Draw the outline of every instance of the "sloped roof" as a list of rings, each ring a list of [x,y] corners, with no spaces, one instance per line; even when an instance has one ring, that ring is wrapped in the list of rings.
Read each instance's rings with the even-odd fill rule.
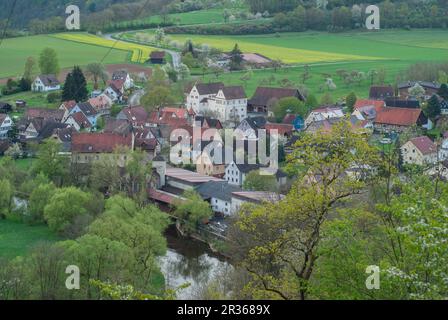
[[[213,197],[225,201],[230,202],[232,197],[232,192],[239,192],[243,191],[237,186],[227,183],[227,181],[209,181],[197,187],[196,186],[196,190],[201,196],[204,200],[209,199]]]
[[[417,137],[410,140],[411,143],[424,155],[432,154],[437,152],[437,147],[436,145],[429,137],[425,136],[420,136],[422,137]]]
[[[365,107],[373,107],[377,113],[381,111],[381,109],[385,106],[385,102],[381,100],[362,99],[358,99],[355,104],[354,109],[358,109],[359,110]]]
[[[78,105],[79,109],[83,112],[86,117],[93,116],[94,116],[98,113],[97,112],[93,106],[88,102],[84,102],[86,103],[78,103]]]
[[[71,117],[81,128],[90,128],[91,126],[91,124],[83,112],[75,112],[77,113],[73,113],[69,118]]]
[[[43,75],[45,74],[41,75],[38,76],[38,77],[42,82],[45,86],[55,86],[60,85],[60,83],[56,76],[52,74]]]
[[[256,90],[256,91],[252,97],[249,101],[249,104],[266,106],[271,99],[275,99],[279,100],[283,98],[290,97],[296,97],[301,100],[305,100],[304,96],[300,93],[298,89],[286,88],[259,87]]]
[[[418,100],[408,99],[407,100],[395,98],[391,97],[393,98],[389,98],[385,99],[385,102],[387,107],[404,108],[418,108],[420,107],[420,103]]]
[[[222,89],[224,95],[227,100],[244,99],[248,98],[243,87],[241,86],[227,86]]]
[[[281,200],[285,197],[284,196],[273,192],[251,191],[245,191],[241,192],[236,192],[232,193],[232,196],[251,202],[259,203],[264,202],[276,202]]]
[[[418,120],[422,113],[422,109],[412,108],[383,108],[383,110],[377,114],[377,116],[374,122],[376,123],[383,124],[405,126],[409,126],[417,124]]]
[[[104,132],[108,133],[112,133],[125,134],[131,132],[132,128],[132,127],[128,120],[108,119],[105,126],[104,131]]]
[[[152,51],[150,55],[150,58],[153,59],[164,59],[166,54],[165,51]]]
[[[49,122],[45,123],[39,133],[38,139],[46,139],[50,137],[57,129],[65,129],[69,126],[66,124],[65,124],[54,122]]]
[[[89,153],[111,153],[119,146],[123,146],[132,147],[132,135],[123,136],[118,134],[110,133],[77,133],[72,136],[72,152]]]
[[[216,94],[222,89],[225,87],[223,83],[222,82],[219,82],[215,83],[199,83],[195,85],[200,95],[203,95]]]
[[[36,108],[28,108],[25,113],[24,118],[28,119],[39,118],[48,119],[52,119],[60,122],[62,119],[64,115],[64,110],[56,109]]]
[[[394,96],[394,90],[392,86],[388,85],[389,86],[371,86],[369,95],[370,99],[380,99]]]
[[[145,109],[141,106],[135,106],[133,107],[127,107],[122,110],[123,114],[127,117],[129,121],[133,122],[135,121],[140,122],[142,123],[147,121],[148,119],[148,114]]]

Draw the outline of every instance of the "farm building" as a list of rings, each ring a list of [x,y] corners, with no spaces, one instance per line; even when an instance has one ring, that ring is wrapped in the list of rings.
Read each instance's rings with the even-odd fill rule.
[[[154,51],[152,52],[151,52],[149,61],[153,64],[163,64],[165,63],[165,59],[166,53],[163,51]]]
[[[273,105],[277,101],[283,98],[294,97],[302,101],[306,100],[304,96],[298,89],[278,88],[262,87],[258,87],[252,98],[248,100],[248,113],[260,113],[267,114],[269,110],[269,107]]]
[[[52,91],[59,90],[61,89],[61,85],[59,81],[55,75],[40,75],[36,77],[31,86],[32,91],[37,92],[48,92]]]

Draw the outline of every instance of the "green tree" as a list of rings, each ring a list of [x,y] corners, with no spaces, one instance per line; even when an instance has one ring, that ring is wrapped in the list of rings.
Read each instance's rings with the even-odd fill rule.
[[[0,180],[0,217],[4,217],[8,215],[10,212],[12,208],[13,187],[9,180],[5,179],[1,179],[3,180]]]
[[[183,197],[187,200],[180,201],[175,204],[175,215],[182,219],[181,223],[185,228],[187,232],[193,232],[197,231],[199,226],[200,226],[209,219],[212,215],[212,211],[208,202],[204,201],[198,193],[194,191],[185,191]]]
[[[29,206],[28,204],[30,219],[29,217],[29,222],[34,223],[39,223],[44,221],[44,210],[45,206],[49,203],[49,201],[56,189],[56,187],[51,183],[39,184],[35,189],[34,189],[30,195],[29,200]]]
[[[283,120],[286,114],[297,114],[304,118],[306,117],[309,110],[305,104],[301,101],[296,98],[292,97],[288,97],[280,99],[275,105],[273,109],[274,115],[277,121],[280,122]]]
[[[57,76],[59,74],[60,70],[59,63],[56,51],[54,49],[50,48],[46,48],[40,53],[39,60],[39,67],[42,74],[52,74]]]
[[[145,95],[142,97],[141,102],[148,112],[150,112],[158,108],[162,108],[169,104],[174,103],[174,98],[168,77],[166,73],[160,66],[156,66],[153,71],[153,75],[148,82]]]
[[[334,101],[332,95],[328,92],[326,93],[321,97],[321,102],[320,100],[321,105],[333,105],[334,103]]]
[[[355,163],[361,163],[365,166],[376,167],[380,162],[379,155],[376,149],[368,144],[367,138],[361,135],[353,129],[347,120],[333,126],[332,134],[305,133],[296,144],[293,152],[289,159],[289,167],[300,176],[284,200],[276,201],[267,201],[261,205],[242,209],[235,228],[228,233],[235,245],[233,249],[237,263],[241,264],[250,275],[250,280],[245,287],[252,297],[274,299],[308,299],[310,282],[318,257],[318,251],[322,226],[337,205],[363,191],[373,171],[366,169],[364,180],[356,179],[346,174],[347,170]]]
[[[266,191],[277,192],[278,190],[277,181],[275,175],[261,175],[259,170],[255,170],[248,173],[244,181],[243,188],[244,190],[253,191]]]
[[[448,100],[448,85],[446,83],[442,83],[440,88],[439,89],[437,94],[445,100]]]
[[[317,108],[319,105],[319,103],[317,99],[314,94],[309,94],[306,99],[305,104],[309,110],[310,109]]]
[[[69,187],[56,190],[49,200],[48,204],[44,207],[44,217],[48,224],[51,230],[60,233],[64,233],[74,221],[76,217],[88,214],[87,208],[92,196],[74,187]]]
[[[350,113],[354,111],[354,107],[356,103],[357,99],[356,94],[353,92],[351,92],[346,98],[346,105]]]
[[[87,86],[87,82],[83,73],[80,67],[75,66],[72,71],[67,75],[66,80],[64,85],[62,97],[63,101],[75,100],[77,102],[81,102],[87,100],[88,96]]]
[[[37,147],[37,158],[34,162],[33,171],[37,173],[42,173],[53,181],[58,186],[62,185],[62,182],[68,171],[67,166],[67,161],[64,157],[59,154],[60,150],[60,143],[52,139],[47,139]]]
[[[240,70],[242,69],[242,65],[243,59],[242,52],[239,47],[238,44],[235,44],[235,45],[231,52],[230,53],[230,68],[233,70]]]
[[[78,298],[91,300],[100,298],[100,293],[98,289],[91,285],[91,280],[114,281],[124,281],[129,280],[132,276],[133,257],[130,248],[123,243],[94,235],[87,234],[75,240],[70,240],[57,244],[64,249],[65,255],[65,260],[72,265],[76,265],[80,268],[81,274],[80,284],[81,290],[76,293]]]
[[[32,57],[28,57],[26,61],[24,71],[23,78],[27,80],[32,81],[33,76],[35,76],[37,72],[36,71],[36,62],[34,58]]]
[[[108,77],[108,75],[106,71],[104,66],[100,63],[91,63],[86,66],[86,71],[87,75],[93,79],[94,83],[94,90],[98,90],[99,88],[99,83],[100,79],[104,84],[106,84]]]
[[[424,108],[425,115],[429,118],[434,121],[440,114],[441,112],[441,108],[439,100],[437,96],[435,95],[433,95],[428,101],[426,104],[426,106]]]

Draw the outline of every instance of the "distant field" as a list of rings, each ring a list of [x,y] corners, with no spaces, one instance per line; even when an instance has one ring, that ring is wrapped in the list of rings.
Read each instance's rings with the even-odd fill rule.
[[[40,35],[40,36],[23,37],[10,39],[5,39],[0,48],[0,78],[20,76],[23,72],[24,66],[27,58],[32,56],[38,59],[39,54],[45,47],[51,47],[57,51],[61,68],[73,67],[73,65],[86,65],[92,62],[98,62],[105,56],[109,49],[96,45],[67,41],[51,36]],[[126,59],[128,55],[127,51],[117,48],[110,52],[104,61],[105,64],[119,63],[123,63]]]
[[[147,46],[120,41],[117,42],[114,40],[105,39],[97,36],[85,33],[62,33],[60,34],[54,35],[55,38],[72,41],[71,42],[85,45],[86,44],[94,45],[102,47],[112,48],[126,51],[132,53],[131,62],[138,63],[145,63],[149,58],[151,52],[158,49]]]
[[[206,24],[217,23],[224,23],[224,9],[207,9],[209,10],[194,11],[190,12],[180,13],[171,14],[167,15],[168,20],[178,25]],[[158,16],[154,16],[142,19],[135,20],[136,22],[155,23],[160,23],[164,22],[163,17],[156,15]],[[118,25],[126,25],[127,21],[122,23],[118,23]],[[234,22],[240,22],[240,19],[235,19]],[[235,10],[230,9],[230,12],[234,12]],[[244,10],[243,8],[238,10]]]
[[[229,52],[236,42],[244,52],[256,52],[272,58],[278,58],[295,66],[276,73],[272,70],[254,70],[252,77],[249,81],[245,82],[240,79],[244,72],[226,73],[220,76],[219,80],[229,84],[239,84],[244,85],[248,94],[252,94],[261,81],[273,75],[276,79],[271,85],[279,86],[279,81],[287,79],[295,85],[300,85],[300,75],[303,71],[303,64],[309,64],[311,68],[312,78],[305,83],[311,92],[318,96],[323,95],[326,91],[319,90],[325,79],[330,74],[338,88],[330,93],[335,97],[341,98],[353,90],[360,97],[367,97],[370,80],[365,80],[359,85],[346,86],[336,75],[336,71],[342,69],[349,71],[355,70],[367,72],[372,69],[385,69],[387,73],[386,82],[393,84],[396,80],[396,76],[412,64],[422,61],[448,61],[448,32],[443,30],[415,30],[411,31],[397,30],[389,30],[378,32],[355,32],[335,34],[320,32],[284,33],[277,35],[217,36],[190,35],[182,34],[168,36],[175,40],[182,41],[190,39],[197,43],[205,43]],[[215,81],[216,77],[212,75],[207,75],[204,81]]]
[[[0,220],[0,258],[5,258],[9,259],[26,254],[34,245],[41,241],[57,241],[58,237],[51,232],[48,227],[43,225],[35,226],[31,226],[6,220]]]

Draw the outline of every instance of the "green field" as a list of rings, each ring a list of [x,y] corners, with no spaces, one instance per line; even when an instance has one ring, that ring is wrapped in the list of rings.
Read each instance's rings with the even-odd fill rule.
[[[167,15],[167,21],[173,22],[174,24],[179,25],[207,24],[224,23],[224,9],[209,9],[205,10],[188,12],[171,14]],[[148,18],[133,20],[135,22],[155,23],[153,24],[161,23],[164,21],[163,17],[157,15],[157,16],[148,17]],[[230,12],[240,11],[244,9],[230,9]],[[129,22],[123,22],[116,25],[125,25]],[[241,22],[242,20],[237,18],[233,22]]]
[[[51,47],[57,51],[61,68],[73,67],[73,65],[85,65],[92,62],[100,62],[108,52],[110,48],[94,45],[68,41],[50,36],[41,35],[39,36],[24,37],[9,39],[5,39],[0,48],[0,78],[19,76],[23,73],[25,62],[28,57],[32,56],[38,59],[39,54],[45,47]],[[129,54],[127,51],[114,49],[109,53],[104,61],[104,64],[121,63],[125,62]]]
[[[240,79],[244,72],[226,73],[220,76],[218,80],[223,81],[227,84],[243,84],[250,96],[262,80],[274,75],[277,82],[283,79],[287,79],[296,85],[300,85],[300,75],[305,64],[310,65],[312,78],[305,83],[309,90],[318,96],[325,93],[319,89],[326,77],[331,76],[337,85],[337,89],[331,92],[334,96],[341,97],[352,91],[356,92],[360,98],[368,95],[369,80],[365,80],[359,85],[352,85],[348,87],[336,76],[336,71],[342,69],[349,71],[353,70],[366,72],[372,69],[385,69],[387,73],[386,82],[393,84],[396,80],[396,76],[412,64],[423,61],[431,61],[435,62],[448,61],[448,32],[443,30],[415,30],[411,31],[397,30],[389,30],[378,32],[356,32],[333,34],[319,32],[287,33],[276,35],[221,36],[169,35],[173,40],[184,41],[191,38],[195,43],[208,44],[228,52],[236,42],[244,52],[256,52],[272,58],[278,58],[289,64],[291,68],[275,72],[271,70],[254,70],[252,77],[249,81],[244,82]],[[207,75],[204,80],[209,81],[217,80],[214,75]],[[272,86],[280,84],[273,82]]]
[[[26,254],[30,248],[31,248],[40,241],[57,241],[58,237],[53,234],[47,227],[42,225],[38,226],[31,226],[21,223],[14,222],[6,220],[0,220],[0,258],[12,258]]]

